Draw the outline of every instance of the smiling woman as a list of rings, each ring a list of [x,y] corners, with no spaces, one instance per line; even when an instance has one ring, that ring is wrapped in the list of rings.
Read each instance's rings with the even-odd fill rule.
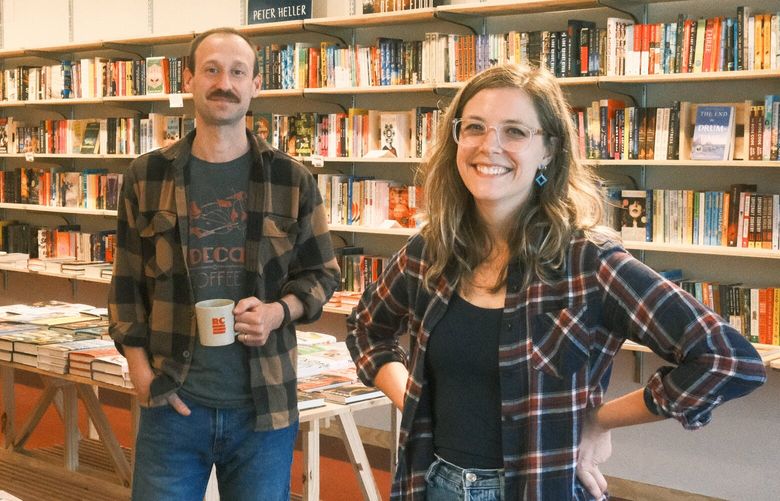
[[[690,430],[706,425],[716,405],[748,393],[765,381],[764,367],[754,348],[733,328],[675,285],[630,256],[613,231],[599,226],[602,202],[595,176],[581,163],[567,103],[555,78],[544,69],[508,65],[491,68],[470,79],[455,97],[439,126],[438,139],[422,169],[429,223],[397,253],[348,319],[348,345],[363,383],[381,388],[404,413],[392,499],[416,500],[465,499],[470,491],[491,499],[605,499],[607,483],[598,466],[611,455],[610,428],[645,423],[671,417]],[[628,339],[646,345],[671,365],[657,371],[645,387],[604,403],[613,360],[621,344]],[[399,341],[409,333],[411,353],[407,356]]]

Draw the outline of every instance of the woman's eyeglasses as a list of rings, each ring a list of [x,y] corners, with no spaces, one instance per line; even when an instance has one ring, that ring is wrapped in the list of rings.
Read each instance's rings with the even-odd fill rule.
[[[519,123],[507,123],[495,126],[489,126],[480,120],[459,118],[453,120],[452,134],[457,144],[466,147],[479,147],[491,129],[495,130],[500,147],[509,152],[521,152],[530,144],[536,134],[544,134],[543,129],[533,129]]]

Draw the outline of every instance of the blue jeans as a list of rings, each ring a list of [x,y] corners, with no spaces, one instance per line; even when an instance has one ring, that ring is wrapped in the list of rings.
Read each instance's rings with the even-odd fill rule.
[[[431,465],[425,477],[426,485],[426,501],[501,501],[504,488],[504,475],[502,469],[463,469],[438,457]]]
[[[208,408],[183,397],[192,412],[190,416],[182,416],[169,406],[142,408],[136,446],[135,464],[131,498],[138,501],[161,500],[203,500],[212,465],[216,466],[220,498],[226,500],[289,501],[290,477],[294,443],[299,423],[283,429],[264,432],[254,432],[255,408]]]

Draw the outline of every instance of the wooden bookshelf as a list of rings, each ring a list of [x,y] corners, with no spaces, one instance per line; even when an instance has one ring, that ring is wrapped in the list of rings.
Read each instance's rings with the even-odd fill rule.
[[[0,266],[0,272],[13,272],[34,275],[44,276],[54,278],[71,280],[104,284],[109,284],[111,280],[110,278],[85,277],[84,275],[76,275],[43,271],[39,271],[33,270]]]
[[[695,167],[716,167],[739,168],[780,168],[780,161],[746,160],[714,161],[688,160],[610,160],[588,159],[583,162],[597,167],[616,166],[633,166],[672,167],[680,169]]]
[[[780,259],[780,251],[768,249],[744,248],[721,246],[693,245],[674,244],[651,242],[625,241],[624,244],[627,249],[634,250],[688,254],[695,254],[734,257],[738,257],[768,259]]]
[[[329,227],[330,231],[340,232],[359,233],[381,235],[402,236],[412,236],[420,230],[413,228],[389,228],[369,227],[354,225],[331,224]]]
[[[6,203],[0,203],[0,209],[4,209],[20,211],[29,211],[46,213],[46,212],[62,214],[87,215],[110,217],[116,217],[117,210],[91,209],[73,207],[46,206],[34,204]]]

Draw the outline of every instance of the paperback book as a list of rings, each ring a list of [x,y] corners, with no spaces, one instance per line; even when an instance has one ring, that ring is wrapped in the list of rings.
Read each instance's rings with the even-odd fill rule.
[[[297,402],[298,410],[301,411],[313,408],[321,407],[325,405],[325,398],[315,394],[299,391],[298,390],[297,397]]]
[[[702,105],[697,108],[696,113],[695,124],[691,149],[691,160],[732,160],[734,155],[735,129],[735,108],[731,106],[708,106]]]
[[[376,388],[367,387],[361,383],[354,383],[325,390],[320,393],[326,400],[341,404],[348,404],[381,397],[383,395],[382,391]]]
[[[648,221],[647,202],[647,192],[643,190],[622,190],[621,194],[622,198],[621,209],[621,235],[624,241],[647,241],[647,225]]]

